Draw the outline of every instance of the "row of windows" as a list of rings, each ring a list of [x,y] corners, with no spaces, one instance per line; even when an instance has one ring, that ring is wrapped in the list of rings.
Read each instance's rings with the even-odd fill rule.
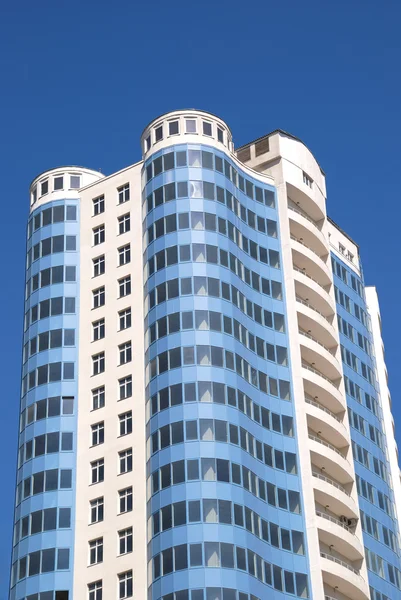
[[[76,235],[58,235],[42,239],[39,243],[38,243],[33,246],[33,248],[29,249],[27,253],[27,269],[31,266],[33,262],[39,259],[52,254],[72,251],[76,251]]]
[[[376,590],[371,586],[369,586],[370,594],[370,599],[373,600],[392,600],[386,595]]]
[[[257,260],[258,258],[257,244],[243,235],[243,233],[228,220],[218,217],[214,214],[206,212],[193,212],[174,213],[159,219],[150,225],[147,230],[147,243],[149,244],[155,240],[167,234],[180,230],[190,229],[195,230],[217,232],[223,235],[227,236],[243,250]],[[277,238],[277,222],[257,216],[257,229],[262,233],[266,234],[271,237]],[[267,252],[264,247],[259,250],[260,261],[267,264]]]
[[[213,245],[205,244],[180,245],[178,246],[171,246],[160,251],[150,258],[147,263],[148,269],[148,277],[161,270],[167,267],[178,263],[187,262],[217,264],[230,269],[236,275],[249,286],[256,291],[279,300],[282,300],[282,283],[275,281],[266,279],[260,276],[260,274],[245,267],[241,261],[230,252],[230,253]],[[192,259],[191,256],[191,245],[192,247]]]
[[[52,177],[43,179],[37,184],[33,190],[33,203],[36,202],[37,197],[43,196],[49,193],[49,183],[52,182],[52,191],[60,191],[64,189],[65,186],[68,189],[79,189],[81,185],[81,174],[57,174]]]
[[[144,152],[149,151],[152,145],[152,139],[154,144],[162,140],[164,136],[169,136],[178,135],[180,132],[180,123],[183,128],[182,134],[184,132],[188,134],[197,134],[198,130],[199,120],[192,118],[187,118],[179,120],[176,119],[167,121],[165,124],[162,123],[155,126],[144,141]],[[202,120],[202,127],[199,132],[206,136],[216,137],[219,142],[224,143],[225,136],[227,136],[226,145],[228,145],[228,134],[225,129],[218,125],[215,125],[209,121]],[[212,134],[215,126],[218,134]]]
[[[274,250],[269,250],[246,237],[230,222],[215,215],[210,213],[196,212],[191,212],[191,224],[189,221],[189,213],[178,213],[178,229],[183,230],[187,229],[212,231],[227,236],[233,242],[243,251],[259,262],[276,268],[280,268],[280,264],[279,253]],[[177,214],[175,213],[157,221],[148,228],[148,243],[169,233],[177,231]]]
[[[132,433],[132,411],[128,411],[118,415],[119,419],[118,433],[119,437]],[[93,446],[98,445],[104,443],[105,429],[104,421],[102,421],[91,425],[91,445]]]
[[[132,570],[118,574],[118,600],[124,600],[133,596],[133,574]],[[102,580],[98,580],[98,581],[88,584],[88,600],[103,600],[103,591]]]
[[[31,371],[23,378],[22,387],[22,392],[24,396],[27,391],[32,389],[37,386],[43,385],[49,383],[65,380],[74,380],[75,364],[71,362],[56,362],[43,365]]]
[[[152,570],[150,574],[154,580],[173,572],[190,568],[201,567],[237,569],[248,573],[267,585],[279,591],[284,591],[288,594],[295,595],[301,598],[309,598],[307,579],[307,575],[300,573],[295,573],[287,571],[276,565],[266,562],[262,557],[250,550],[229,543],[209,542],[191,544],[184,544],[165,549],[161,553],[154,556],[151,562]]]
[[[182,590],[170,593],[158,599],[159,600],[261,600],[254,595],[243,592],[230,588],[207,587],[202,589]]]
[[[75,314],[75,297],[55,297],[50,299],[44,300],[33,306],[25,313],[24,330],[25,331],[34,323],[40,320],[53,316],[64,314]]]
[[[51,548],[34,552],[33,552],[19,559],[19,561],[13,564],[12,575],[12,585],[25,578],[40,574],[63,570],[68,570],[70,565],[70,549],[61,549]]]
[[[145,340],[150,344],[168,335],[182,331],[190,330],[222,332],[232,336],[247,348],[265,360],[271,361],[283,366],[288,366],[287,348],[266,342],[261,338],[253,334],[249,331],[238,321],[219,312],[204,310],[176,312],[162,317],[148,327],[145,333]]]
[[[349,286],[351,281],[351,286],[354,291],[364,300],[364,289],[359,279],[352,274],[343,266],[332,257],[331,256],[332,263],[332,267],[333,273],[339,277],[343,282]]]
[[[363,531],[374,537],[377,540],[383,543],[393,550],[397,555],[399,552],[397,541],[397,538],[393,531],[380,523],[375,519],[362,511],[360,511],[361,522]]]
[[[369,320],[367,314],[358,304],[354,302],[344,293],[335,286],[334,285],[335,298],[337,303],[341,305],[344,308],[351,314],[357,318],[369,331],[370,327]]]
[[[22,539],[28,536],[43,532],[59,529],[69,529],[71,526],[71,508],[47,508],[47,509],[35,511],[23,517],[16,522],[14,530],[14,545],[16,544]]]
[[[275,547],[301,555],[305,554],[303,533],[296,530],[289,530],[261,518],[258,514],[247,507],[224,500],[210,499],[182,501],[162,507],[154,513],[148,522],[149,538],[172,528],[195,522],[228,524],[244,528],[254,535]]]
[[[199,381],[195,383],[176,384],[159,390],[150,400],[151,406],[151,417],[159,412],[171,407],[182,404],[184,402],[213,402],[217,404],[226,404],[239,410],[264,428],[290,437],[294,437],[293,417],[275,413],[267,409],[254,401],[244,393],[238,389],[227,386],[221,383],[206,381]]]
[[[132,323],[132,315],[131,308],[129,307],[118,312],[118,327],[120,331],[130,328]],[[92,340],[97,341],[105,337],[105,317],[93,322],[92,323]]]
[[[364,363],[355,355],[342,345],[341,346],[341,353],[342,361],[367,380],[373,387],[375,384],[375,377],[373,372],[371,368]]]
[[[379,418],[380,414],[380,409],[379,404],[376,399],[367,393],[362,390],[358,385],[346,376],[344,376],[344,381],[346,393],[356,400],[360,404],[366,406],[373,414]]]
[[[20,416],[20,432],[22,432],[25,427],[36,421],[62,415],[64,416],[69,415],[73,415],[74,411],[74,397],[61,397],[63,398],[58,397],[54,397],[43,399],[33,403],[23,410]]]
[[[373,472],[387,483],[389,483],[389,478],[386,465],[375,457],[363,447],[358,444],[352,439],[352,446],[353,456],[354,460],[362,464],[364,467]]]
[[[18,461],[18,468],[20,468],[24,462],[42,455],[71,451],[73,450],[73,432],[50,432],[50,433],[39,435],[28,441],[19,448]]]
[[[28,596],[22,598],[19,600],[69,600],[69,591],[65,590],[60,591],[56,591],[50,590],[52,591],[44,591],[32,594]]]
[[[131,276],[129,275],[118,280],[118,297],[121,298],[131,294]],[[105,285],[92,291],[92,296],[93,308],[98,308],[105,305],[105,298],[106,294],[105,289]]]
[[[75,346],[75,329],[55,329],[43,332],[38,335],[33,337],[24,345],[23,352],[23,361],[24,363],[32,356],[39,352],[51,349],[71,346]]]
[[[172,369],[187,365],[212,366],[225,368],[235,372],[249,383],[264,393],[286,400],[291,400],[290,389],[290,382],[283,380],[278,380],[253,367],[244,359],[239,354],[231,352],[220,347],[204,345],[190,346],[174,348],[161,353],[149,362],[146,368],[146,375],[147,381],[159,375]]]
[[[129,183],[127,183],[117,188],[117,204],[122,204],[130,200],[130,188]],[[105,210],[105,196],[104,195],[97,197],[92,200],[93,212],[93,216],[103,213]]]
[[[41,288],[51,285],[67,282],[76,282],[76,266],[65,266],[61,265],[43,269],[26,281],[26,300],[30,295],[30,294]]]
[[[92,229],[93,235],[93,246],[99,245],[105,242],[105,236],[106,232],[105,228],[105,224],[102,224]],[[117,218],[118,228],[118,235],[121,235],[130,231],[130,213],[125,213],[127,214],[122,215]]]
[[[77,207],[73,205],[60,205],[45,209],[40,212],[36,213],[34,217],[29,220],[28,225],[28,239],[31,237],[33,232],[36,231],[42,227],[56,223],[67,221],[77,221]]]
[[[388,581],[399,589],[401,590],[401,571],[397,568],[386,561],[381,557],[367,548],[365,546],[365,554],[366,562],[368,570],[372,571],[380,577]]]
[[[118,347],[118,365],[120,366],[131,362],[132,358],[132,345],[131,341],[122,343]],[[92,355],[92,375],[94,376],[104,372],[105,370],[105,351]]]
[[[92,399],[91,410],[97,410],[102,408],[105,406],[106,398],[106,393],[105,386],[100,386],[92,390]],[[128,375],[118,380],[119,386],[119,395],[118,400],[123,400],[128,398],[132,396],[132,376]]]
[[[356,344],[370,356],[373,356],[371,345],[368,339],[358,331],[344,319],[338,315],[338,324],[340,333],[343,333],[346,337]]]
[[[385,446],[384,446],[382,433],[361,416],[350,408],[348,408],[349,419],[350,425],[359,431],[363,435],[368,438],[375,443],[378,447],[384,451]]]
[[[118,491],[118,510],[119,514],[131,512],[133,508],[133,491],[131,486]],[[105,473],[104,464],[104,458],[100,458],[90,463],[90,483],[92,485],[104,482]],[[103,497],[95,499],[95,504],[91,504],[91,519],[96,515],[98,520],[103,520],[103,505]],[[99,500],[102,503],[99,505]],[[92,520],[91,523],[96,522]]]
[[[223,459],[207,458],[182,460],[167,464],[154,471],[148,481],[151,488],[150,492],[152,495],[171,486],[192,481],[219,481],[238,485],[270,505],[295,513],[301,513],[299,492],[276,487],[275,485],[262,479],[246,467]]]
[[[151,454],[175,444],[192,441],[213,441],[232,444],[240,447],[249,454],[269,467],[285,471],[291,474],[297,474],[297,467],[296,454],[289,452],[283,452],[258,440],[245,429],[222,420],[212,419],[199,419],[200,420],[177,421],[164,426],[151,435]]]
[[[242,192],[250,199],[254,200],[269,207],[274,208],[275,204],[274,191],[263,189],[255,185],[249,180],[240,175],[234,167],[229,161],[208,151],[197,149],[189,149],[170,152],[158,157],[146,165],[146,176],[147,182],[164,171],[169,171],[176,168],[183,167],[202,167],[206,169],[214,170],[224,175],[228,179]]]
[[[181,296],[193,295],[200,296],[206,296],[220,298],[231,302],[246,315],[260,324],[280,332],[285,332],[285,326],[284,315],[280,313],[273,313],[250,301],[236,287],[218,279],[204,276],[195,276],[193,277],[171,279],[156,286],[149,291],[149,310],[158,305],[168,300]]]
[[[128,528],[123,530],[118,531],[118,555],[122,555],[133,552],[133,531],[132,526]],[[99,564],[103,562],[103,537],[93,540],[89,541],[89,565]]]
[[[358,494],[367,500],[374,505],[378,507],[389,515],[394,520],[394,511],[392,503],[389,497],[385,494],[366,481],[358,475],[356,475],[356,479],[357,487]]]
[[[236,197],[229,191],[213,183],[201,180],[190,180],[188,181],[180,181],[168,183],[157,188],[146,197],[146,207],[148,213],[164,203],[184,198],[195,198],[216,201],[222,203],[239,218],[255,230],[256,228],[256,214],[238,201]],[[264,194],[259,201],[263,203],[263,196],[265,205],[273,209],[275,205],[274,192],[264,190]]]
[[[117,262],[118,266],[122,266],[130,263],[131,259],[131,252],[130,244],[125,245],[117,249]],[[92,260],[92,276],[95,277],[99,276],[105,273],[105,265],[106,259],[104,254],[93,259]]]
[[[71,489],[72,485],[72,470],[68,469],[52,469],[44,471],[38,472],[26,478],[17,485],[17,495],[16,504],[19,505],[21,501],[33,495],[41,494],[41,493],[49,491],[55,491],[61,489]]]

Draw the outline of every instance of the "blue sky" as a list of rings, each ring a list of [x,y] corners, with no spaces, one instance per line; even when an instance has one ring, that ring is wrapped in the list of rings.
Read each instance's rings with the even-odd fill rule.
[[[28,183],[42,170],[65,164],[78,164],[110,173],[140,159],[139,135],[153,117],[172,109],[193,107],[210,111],[222,117],[232,129],[236,147],[279,127],[301,138],[313,152],[327,175],[328,213],[360,244],[366,281],[378,287],[394,410],[401,444],[401,371],[399,367],[400,311],[400,236],[401,44],[399,30],[401,11],[400,1],[340,0],[336,2],[255,0],[249,3],[221,0],[191,3],[180,0],[147,2],[90,0],[21,2],[3,2],[0,15],[0,154],[2,177],[0,240],[2,291],[0,295],[2,403],[0,426],[0,452],[2,467],[2,492],[0,499],[0,600],[6,600],[12,528],[19,402],[25,243],[25,224],[28,211]]]

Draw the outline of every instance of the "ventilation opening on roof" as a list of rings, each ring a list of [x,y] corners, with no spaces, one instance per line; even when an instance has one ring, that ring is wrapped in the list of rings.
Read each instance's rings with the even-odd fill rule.
[[[256,157],[266,153],[269,152],[269,138],[267,137],[255,143],[255,155]]]
[[[237,155],[238,159],[242,162],[245,162],[251,159],[250,151],[250,147],[248,147],[238,151]]]

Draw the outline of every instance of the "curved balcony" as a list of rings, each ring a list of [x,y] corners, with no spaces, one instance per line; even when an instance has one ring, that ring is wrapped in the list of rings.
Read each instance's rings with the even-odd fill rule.
[[[302,363],[302,374],[305,394],[306,394],[323,405],[335,414],[346,410],[346,399],[338,388],[336,383],[328,378],[322,373],[304,361]]]
[[[327,507],[331,511],[339,515],[343,515],[348,518],[359,518],[359,509],[346,487],[350,488],[352,484],[349,484],[345,487],[334,480],[314,470],[312,465],[313,484],[315,501],[321,505]]]
[[[288,203],[288,216],[290,224],[290,233],[303,242],[320,256],[323,256],[329,254],[328,244],[318,224],[314,221],[298,207]]]
[[[299,341],[301,348],[301,356],[304,362],[309,364],[331,380],[334,381],[342,377],[342,369],[340,363],[329,348],[325,346],[309,333],[299,328]]]
[[[331,444],[320,438],[312,433],[308,433],[311,458],[311,462],[327,474],[327,476],[336,480],[343,485],[354,481],[353,473],[351,464],[345,457],[343,453]]]
[[[333,318],[331,319],[324,315],[316,309],[308,302],[300,296],[296,296],[297,305],[296,306],[299,327],[306,331],[311,331],[315,338],[319,340],[324,345],[329,348],[336,347],[338,346],[338,340],[336,331],[332,324]]]
[[[359,570],[348,563],[323,552],[320,552],[323,582],[344,595],[354,600],[369,600],[370,596],[367,584],[361,575]]]
[[[300,182],[300,186],[291,184],[287,181],[288,200],[300,208],[300,210],[308,215],[310,219],[316,222],[323,220],[326,216],[325,209],[325,202],[323,196],[319,197],[315,187],[311,188]],[[317,223],[319,227],[321,223]]]
[[[349,435],[343,421],[331,411],[315,400],[307,396],[305,398],[305,405],[308,427],[313,430],[319,432],[325,440],[338,448],[348,448],[350,443]]]
[[[364,554],[363,550],[363,546],[360,540],[349,526],[343,523],[339,519],[320,511],[316,510],[318,533],[320,541],[328,546],[333,548],[347,559],[351,561],[355,561],[363,559]]]
[[[335,303],[329,292],[328,286],[324,287],[316,280],[295,264],[293,264],[293,270],[296,295],[302,298],[311,305],[324,316],[331,318],[335,313]]]
[[[331,272],[327,263],[327,253],[323,258],[319,255],[311,248],[306,245],[305,242],[291,235],[291,244],[293,261],[300,269],[304,270],[322,286],[330,286],[332,282],[332,277]]]

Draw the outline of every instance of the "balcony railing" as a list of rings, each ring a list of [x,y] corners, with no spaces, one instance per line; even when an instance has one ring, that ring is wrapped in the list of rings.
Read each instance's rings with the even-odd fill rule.
[[[338,489],[350,497],[350,493],[347,492],[343,486],[332,479],[328,477],[314,471],[312,471],[312,475],[317,478],[328,483],[334,487]]]
[[[316,374],[321,377],[327,381],[335,387],[336,387],[333,381],[318,370],[310,365],[304,361],[302,361],[302,367]]]
[[[335,452],[348,462],[340,450],[339,450],[334,446],[318,437],[311,434],[308,434],[309,439],[310,439],[319,443],[329,448]]]
[[[326,553],[322,552],[320,552],[320,556],[338,564],[339,564],[351,571],[357,575],[360,575],[360,571],[359,571],[352,566],[346,562],[341,560]]]
[[[299,214],[304,217],[304,218],[310,222],[320,231],[319,227],[316,221],[313,220],[306,212],[299,208],[295,206],[288,204],[288,208],[294,212],[298,213]]]
[[[303,242],[303,241],[292,234],[290,234],[290,238],[298,243],[302,245],[313,253],[323,262],[325,262],[324,261],[320,255],[312,248]]]
[[[307,395],[305,395],[305,402],[314,406],[318,408],[327,414],[328,414],[340,423],[343,423],[333,412],[328,409],[318,402],[312,399]]]
[[[335,358],[334,353],[333,355],[333,350],[329,349],[329,348],[320,342],[313,336],[309,333],[303,330],[303,329],[299,327],[298,329],[300,334],[306,337],[307,337],[322,347],[328,352]]]
[[[313,281],[318,285],[326,292],[328,292],[329,291],[325,288],[328,287],[329,287],[330,284],[329,283],[326,287],[307,273],[306,270],[299,267],[293,263],[293,266],[294,270],[299,272],[307,277]]]
[[[343,523],[338,519],[320,511],[316,511],[316,515],[336,524],[337,525],[341,527],[351,533],[354,534],[354,532],[348,526]]]
[[[310,308],[314,311],[320,315],[331,325],[331,324],[328,318],[322,313],[308,302],[302,298],[300,296],[296,295],[296,300],[302,304]]]

